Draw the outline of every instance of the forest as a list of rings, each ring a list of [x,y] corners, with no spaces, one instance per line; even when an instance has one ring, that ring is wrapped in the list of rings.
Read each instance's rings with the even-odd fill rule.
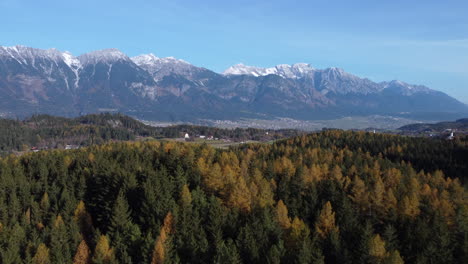
[[[124,141],[135,140],[139,138],[150,139],[177,138],[183,137],[185,133],[192,135],[203,135],[235,141],[244,141],[248,140],[265,141],[294,136],[304,133],[296,130],[268,130],[249,128],[224,129],[212,127],[189,125],[176,125],[165,127],[155,127],[147,125],[126,115],[120,114],[100,113],[102,114],[91,114],[73,118],[58,117],[47,115],[34,115],[24,120],[0,119],[0,154],[7,154],[13,151],[25,151],[33,147],[40,149],[50,149],[63,148],[67,145],[86,146],[100,144],[113,141]]]
[[[192,144],[162,141],[113,142],[72,150],[53,150],[0,157],[0,263],[72,263],[76,264],[125,263],[373,263],[391,264],[412,263],[468,263],[468,208],[466,187],[468,148],[466,139],[448,141],[359,132],[331,130],[279,140],[271,144],[260,143],[239,145],[226,150],[213,148],[205,144]]]

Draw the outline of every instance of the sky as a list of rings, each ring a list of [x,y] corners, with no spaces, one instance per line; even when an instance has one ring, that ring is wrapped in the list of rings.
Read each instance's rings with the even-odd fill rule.
[[[278,64],[309,63],[316,68],[339,67],[350,73],[379,82],[397,79],[414,84],[421,84],[446,93],[468,104],[468,14],[468,1],[400,0],[343,0],[325,1],[306,0],[296,1],[198,0],[143,1],[99,0],[62,1],[48,0],[0,0],[0,46],[24,45],[42,49],[55,48],[78,55],[91,51],[107,48],[117,48],[131,57],[149,52],[161,57],[172,56],[215,71],[220,72],[237,63],[262,67],[270,67]]]

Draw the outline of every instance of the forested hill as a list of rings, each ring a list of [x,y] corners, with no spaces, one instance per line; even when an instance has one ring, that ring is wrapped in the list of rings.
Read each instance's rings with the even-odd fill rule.
[[[154,129],[126,116],[120,115],[103,114],[99,115],[89,115],[71,119],[46,115],[37,115],[22,121],[5,119],[0,119],[0,150],[6,151],[15,150],[26,150],[32,147],[45,148],[62,148],[67,144],[86,145],[102,143],[109,140],[133,140],[137,136],[149,136],[156,135]]]
[[[463,118],[465,119],[460,119],[453,122],[441,122],[433,124],[424,124],[426,123],[418,124],[412,124],[401,127],[399,130],[405,132],[420,132],[418,133],[427,132],[443,132],[446,130],[454,130],[454,131],[467,133],[468,131],[468,118]]]
[[[434,164],[451,165],[447,157],[420,146],[433,142],[411,138],[355,132],[327,131],[321,133],[287,139],[268,144],[250,144],[225,150],[215,149],[207,145],[157,141],[112,143],[69,151],[55,150],[0,158],[0,263],[286,263],[465,263],[468,256],[468,214],[467,193],[457,178],[446,177]],[[421,170],[428,158],[421,158],[419,165],[403,162],[407,157],[431,157],[432,168]],[[466,152],[466,141],[451,142],[445,151],[452,152],[458,147]]]
[[[105,114],[95,114],[78,117],[73,119],[46,115],[36,115],[22,121],[7,119],[0,119],[0,152],[8,152],[13,150],[20,151],[28,150],[33,147],[40,149],[63,148],[69,144],[77,146],[88,146],[94,144],[101,144],[108,141],[123,141],[134,140],[138,138],[176,138],[181,137],[188,132],[191,136],[198,135],[204,135],[227,139],[235,141],[256,140],[269,140],[291,136],[300,134],[300,132],[292,130],[279,130],[275,131],[249,128],[250,129],[223,129],[211,127],[184,125],[179,125],[167,127],[152,127],[130,117],[125,115],[104,113]],[[265,135],[267,131],[269,134]]]

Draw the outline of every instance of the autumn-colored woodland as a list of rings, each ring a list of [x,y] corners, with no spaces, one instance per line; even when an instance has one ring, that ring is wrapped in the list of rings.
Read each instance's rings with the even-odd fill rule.
[[[205,145],[155,141],[114,143],[74,150],[54,150],[0,158],[0,263],[73,263],[77,264],[108,263],[393,263],[468,263],[468,212],[467,193],[462,175],[468,163],[467,146],[465,141],[451,142],[425,140],[357,132],[327,131],[278,141],[272,144],[249,144],[221,151]]]

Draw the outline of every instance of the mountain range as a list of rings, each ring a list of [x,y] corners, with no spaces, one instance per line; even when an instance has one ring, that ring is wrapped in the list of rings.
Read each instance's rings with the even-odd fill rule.
[[[381,115],[400,116],[432,120],[456,117],[462,117],[468,113],[468,106],[442,92],[433,90],[421,85],[412,85],[400,81],[376,82],[350,74],[339,68],[316,69],[309,64],[278,65],[271,68],[261,68],[240,64],[232,66],[221,74],[172,57],[160,58],[152,54],[129,57],[117,49],[109,49],[91,52],[75,57],[70,53],[52,49],[45,50],[22,46],[0,47],[0,115],[22,117],[37,113],[71,116],[97,112],[116,111],[149,120],[182,121],[208,119],[229,120],[243,118],[265,119],[288,118],[303,120],[330,119],[351,116]]]

